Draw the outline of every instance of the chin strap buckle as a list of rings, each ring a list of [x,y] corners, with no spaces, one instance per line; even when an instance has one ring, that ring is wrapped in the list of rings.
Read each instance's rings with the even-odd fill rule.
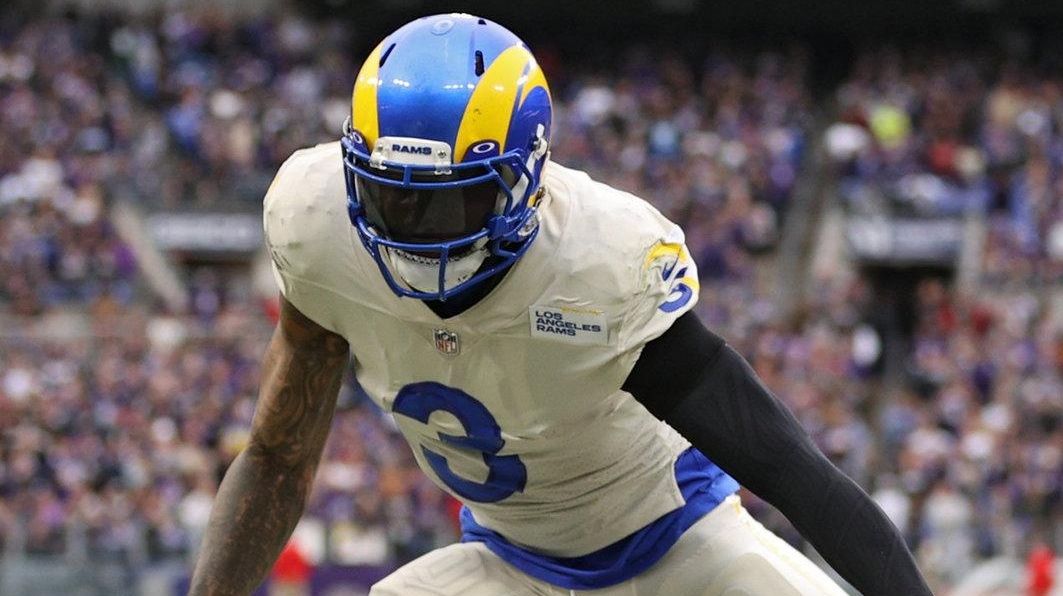
[[[529,209],[529,214],[521,227],[517,230],[516,235],[518,240],[522,240],[531,236],[541,223],[541,216],[538,210],[533,207]]]

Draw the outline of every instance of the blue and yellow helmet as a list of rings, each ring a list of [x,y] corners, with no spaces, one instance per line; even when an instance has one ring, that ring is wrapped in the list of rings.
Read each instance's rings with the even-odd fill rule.
[[[354,86],[351,117],[345,127],[342,143],[350,217],[362,242],[377,263],[387,283],[396,294],[424,300],[445,300],[505,270],[529,248],[538,231],[537,204],[543,167],[547,160],[552,118],[551,96],[544,74],[526,45],[514,34],[492,21],[465,14],[448,14],[421,18],[405,25],[383,40],[364,62]]]

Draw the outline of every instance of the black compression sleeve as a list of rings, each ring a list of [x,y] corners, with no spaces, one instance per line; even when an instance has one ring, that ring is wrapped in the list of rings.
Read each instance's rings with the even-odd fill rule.
[[[678,319],[659,337],[646,344],[634,368],[627,378],[622,388],[631,394],[658,418],[662,418],[676,406],[680,400],[694,390],[709,367],[719,356],[725,344],[724,340],[704,327],[695,314],[688,311]]]
[[[764,387],[746,361],[690,314],[681,317],[664,335],[648,343],[623,387],[654,414],[671,425],[714,462],[750,490],[780,510],[841,576],[864,594],[878,596],[931,594],[899,532],[869,496],[822,455],[787,408]]]

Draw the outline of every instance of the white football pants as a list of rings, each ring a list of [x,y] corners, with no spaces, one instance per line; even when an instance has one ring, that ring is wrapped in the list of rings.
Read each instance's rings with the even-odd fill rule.
[[[568,590],[531,577],[509,565],[479,542],[456,544],[431,552],[409,563],[373,586],[369,596],[757,596],[845,596],[845,592],[814,564],[784,541],[766,529],[749,515],[736,495],[732,495],[689,529],[661,560],[640,575],[623,583],[596,590]]]

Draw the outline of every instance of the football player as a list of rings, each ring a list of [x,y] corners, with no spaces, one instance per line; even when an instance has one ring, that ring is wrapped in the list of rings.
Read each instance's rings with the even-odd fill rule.
[[[781,510],[837,571],[864,594],[909,596],[930,593],[902,539],[881,510],[818,451],[790,412],[762,385],[742,357],[691,313],[700,286],[682,231],[646,202],[550,160],[552,96],[542,71],[521,39],[494,22],[468,15],[441,15],[414,20],[383,40],[364,62],[354,87],[351,117],[340,141],[298,151],[281,167],[266,197],[263,223],[283,301],[281,319],[265,356],[264,377],[249,446],[233,463],[220,488],[193,579],[192,594],[247,594],[260,582],[300,517],[330,425],[336,395],[350,354],[360,384],[396,421],[425,473],[462,503],[462,541],[413,561],[373,587],[371,594],[480,596],[566,594],[668,596],[729,594],[828,595],[844,593],[818,567],[748,516],[736,494],[740,483]]]

